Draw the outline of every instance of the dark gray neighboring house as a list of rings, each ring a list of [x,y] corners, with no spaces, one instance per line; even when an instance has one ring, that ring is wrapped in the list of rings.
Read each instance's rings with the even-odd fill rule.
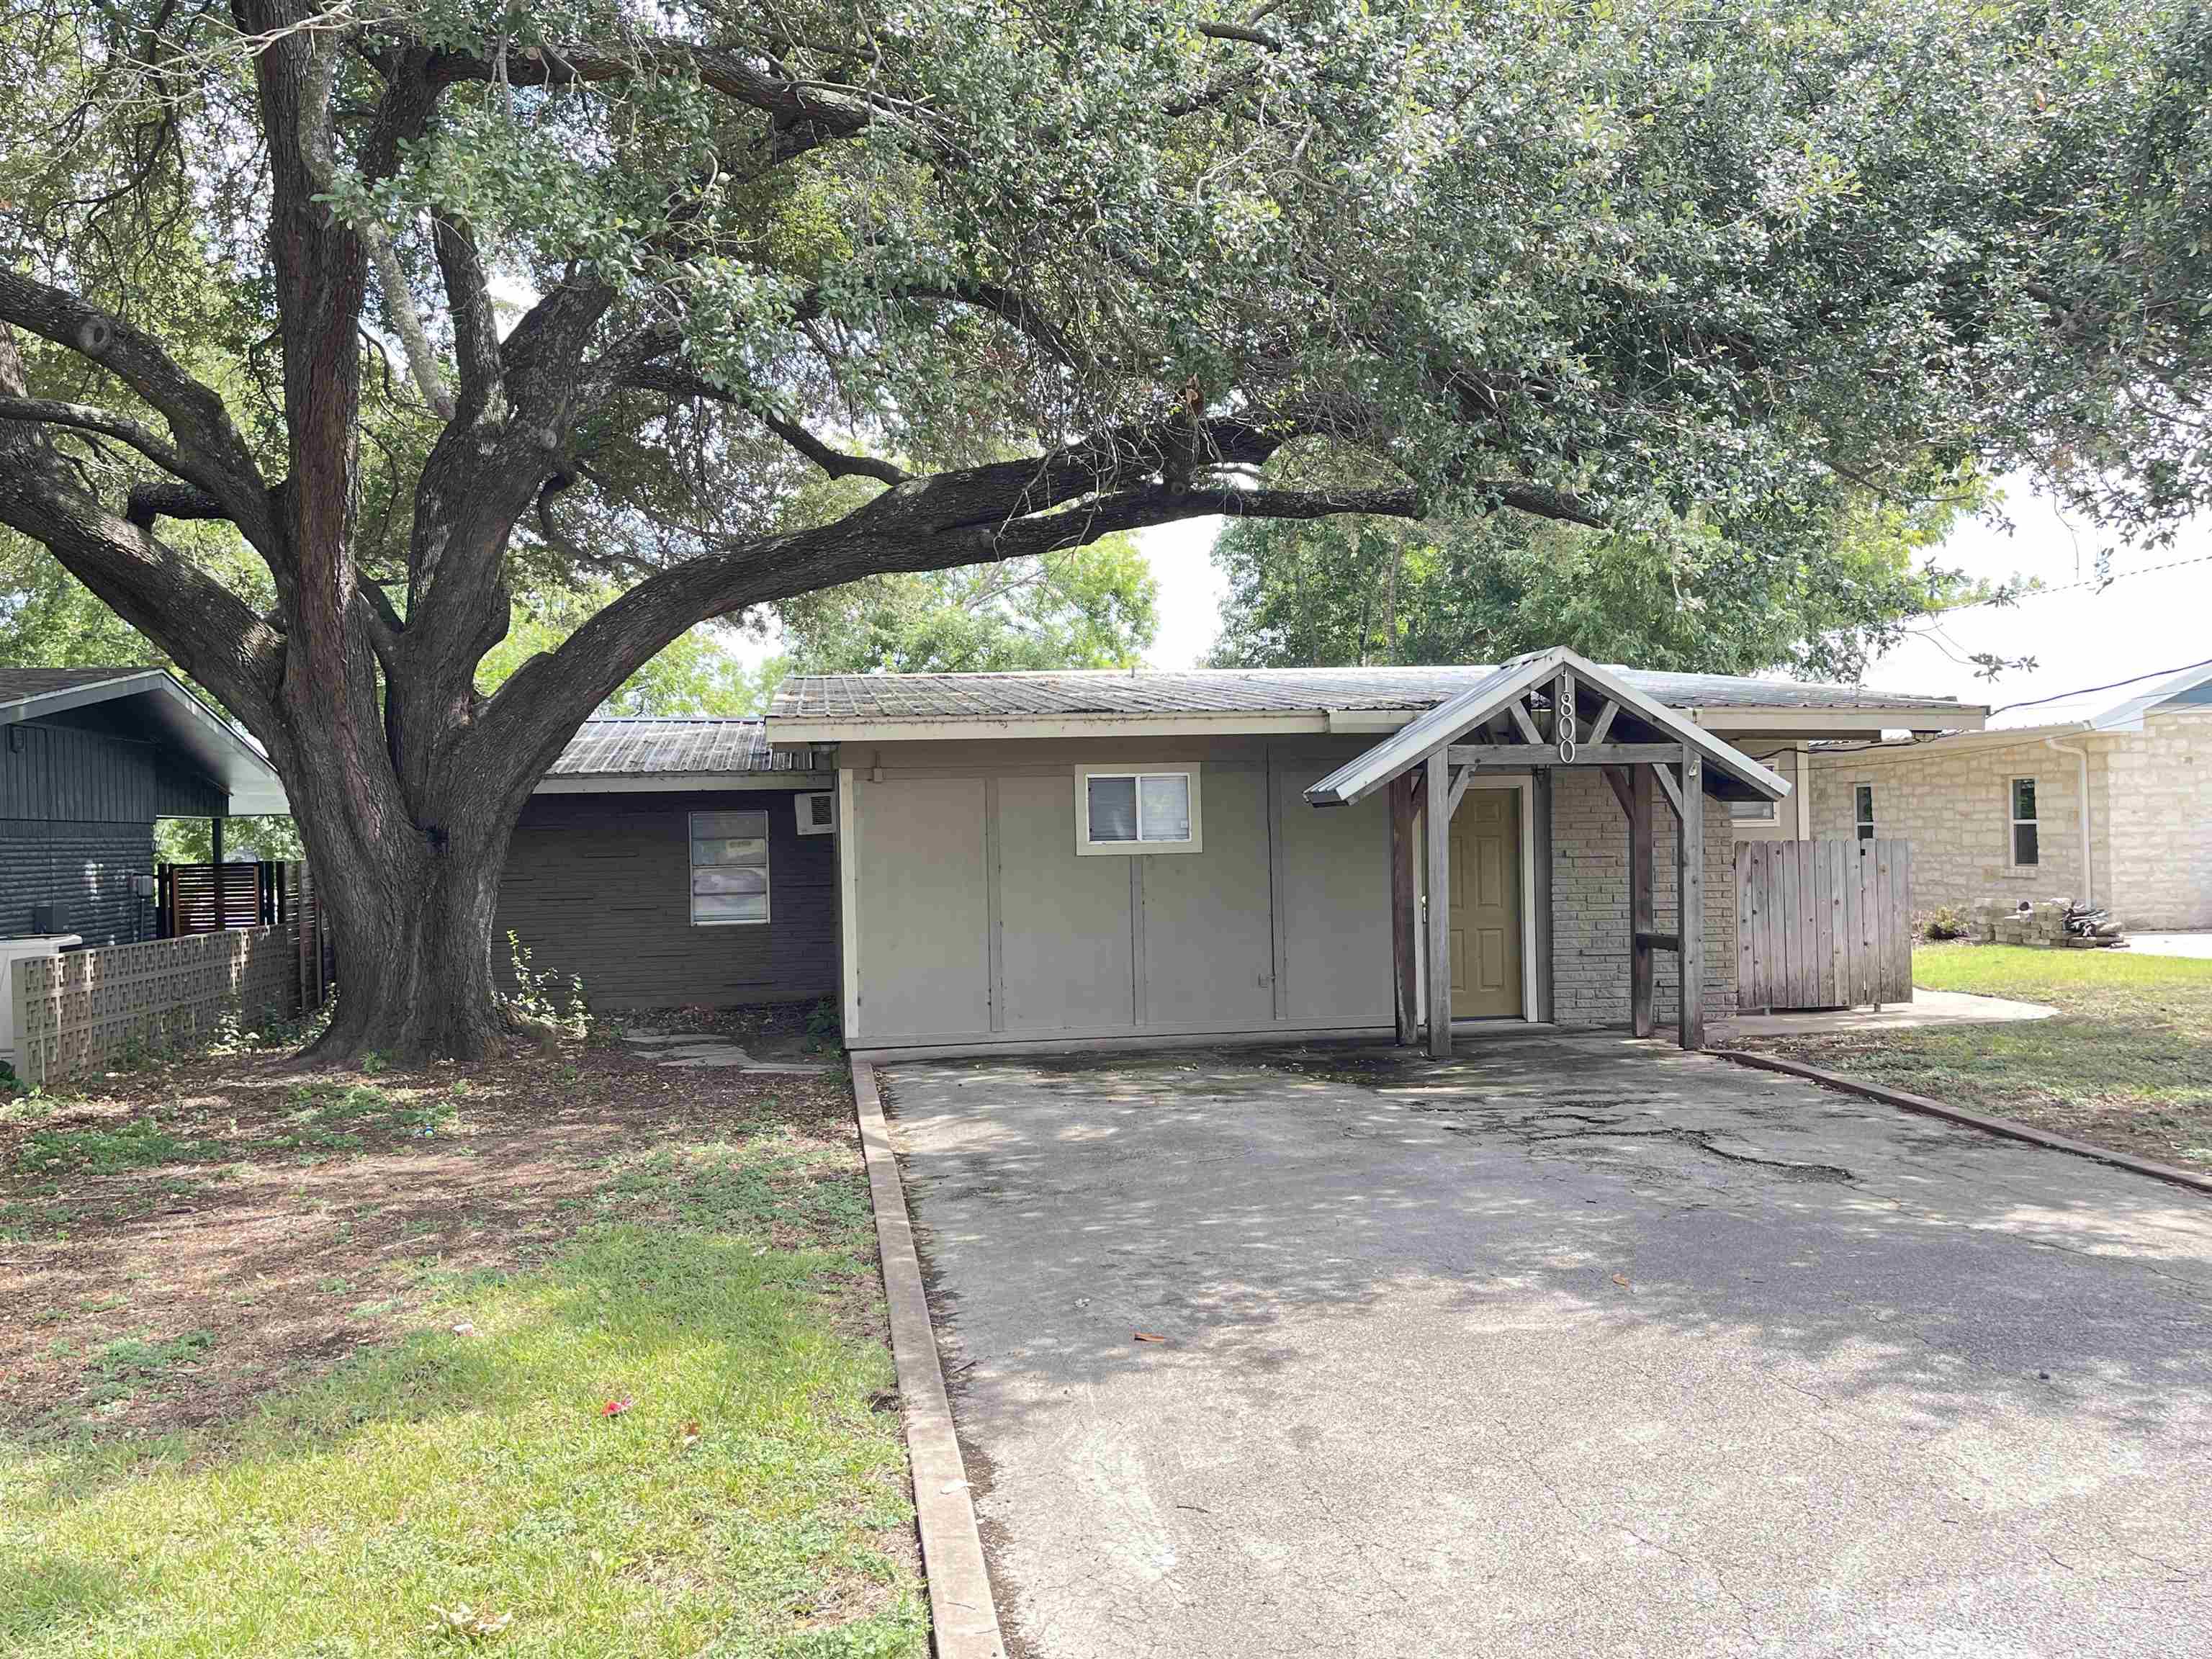
[[[840,981],[833,774],[807,750],[772,753],[759,720],[635,718],[588,720],[543,781],[520,819],[501,885],[496,951],[505,954],[509,930],[531,951],[535,969],[580,977],[595,1009],[794,1002],[836,994]]]
[[[161,817],[217,817],[283,812],[289,809],[280,782],[261,754],[221,715],[164,671],[123,667],[0,668],[0,938],[74,933],[89,947],[151,938],[152,903],[134,891],[133,878],[154,874],[154,822]]]

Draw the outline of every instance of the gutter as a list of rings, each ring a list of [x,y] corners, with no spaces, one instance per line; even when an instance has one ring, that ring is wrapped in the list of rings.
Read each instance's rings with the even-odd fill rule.
[[[2086,750],[2061,744],[2056,737],[2045,737],[2042,746],[2056,753],[2071,756],[2078,762],[2078,789],[2081,847],[2084,893],[2081,902],[2092,905],[2094,902],[2094,879],[2091,853],[2092,844],[2091,799],[2089,787],[2089,757]]]

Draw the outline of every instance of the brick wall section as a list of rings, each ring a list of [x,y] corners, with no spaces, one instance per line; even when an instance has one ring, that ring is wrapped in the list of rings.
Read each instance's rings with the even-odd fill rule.
[[[2099,895],[2124,925],[2141,928],[2212,929],[2212,709],[2168,710],[2148,715],[2143,732],[2105,734],[2087,745],[2101,749],[2109,771],[2112,883]]]
[[[1563,1026],[1625,1024],[1631,1016],[1627,821],[1601,772],[1592,768],[1560,768],[1554,772],[1553,857],[1555,1017]],[[1705,815],[1705,1013],[1709,1022],[1729,1017],[1735,1012],[1735,927],[1733,862],[1734,839],[1723,809],[1708,799]],[[1654,927],[1674,932],[1678,914],[1671,812],[1662,796],[1655,804]],[[1661,1030],[1671,1030],[1675,1015],[1676,958],[1663,951],[1657,956],[1655,1018]]]
[[[2081,848],[2080,763],[2035,739],[2013,744],[1949,744],[1820,754],[1814,766],[1813,825],[1816,838],[1852,836],[1855,783],[1874,786],[1877,831],[1912,842],[1916,912],[1946,904],[1964,908],[1984,902],[2093,896],[2125,926],[2138,928],[2212,928],[2212,710],[2152,713],[2141,733],[2070,734],[2058,741],[2089,755],[2090,860],[2086,882]],[[2010,782],[2025,775],[2037,782],[2039,862],[2018,869],[2010,862]]]
[[[131,893],[131,877],[154,871],[152,824],[143,823],[82,823],[0,819],[0,938],[30,933],[32,906],[52,900],[65,912],[64,931],[80,934],[88,947],[125,944],[152,936],[152,906]]]

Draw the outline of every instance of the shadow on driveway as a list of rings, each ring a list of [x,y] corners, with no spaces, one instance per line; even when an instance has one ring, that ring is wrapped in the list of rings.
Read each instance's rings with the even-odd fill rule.
[[[1321,1048],[902,1066],[886,1078],[908,1181],[933,1270],[963,1431],[991,1477],[981,1504],[1012,1637],[1039,1654],[2123,1652],[2206,1650],[2207,1479],[2212,1462],[2212,1205],[2151,1182],[1700,1057],[1613,1038],[1491,1041],[1443,1066],[1384,1049]]]

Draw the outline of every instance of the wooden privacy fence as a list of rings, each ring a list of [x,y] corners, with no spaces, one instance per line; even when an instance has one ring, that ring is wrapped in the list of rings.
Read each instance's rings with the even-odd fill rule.
[[[283,925],[289,921],[288,896],[296,884],[293,867],[283,861],[260,862],[231,861],[220,864],[159,865],[156,873],[156,914],[160,937],[171,938],[214,932],[227,928]]]
[[[226,1014],[234,1015],[240,1030],[253,1031],[320,1006],[330,986],[327,942],[310,889],[301,926],[243,928],[18,960],[12,971],[15,1021],[15,1069],[24,1082],[38,1084],[83,1074],[131,1052],[191,1045],[214,1039]]]
[[[1911,999],[1911,863],[1910,842],[1895,840],[1747,841],[1735,847],[1739,1007],[1744,1011],[1802,1009],[1909,1002]]]

